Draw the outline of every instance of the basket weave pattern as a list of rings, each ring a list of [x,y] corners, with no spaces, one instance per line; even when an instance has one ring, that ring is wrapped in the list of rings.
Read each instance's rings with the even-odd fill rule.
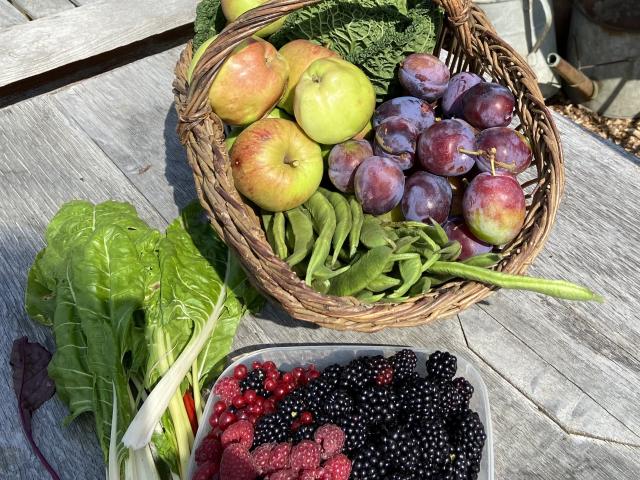
[[[212,44],[199,62],[190,85],[186,78],[192,55],[191,44],[183,51],[175,71],[174,91],[179,121],[178,132],[187,152],[188,161],[193,170],[197,194],[217,233],[237,254],[252,283],[267,297],[277,302],[293,317],[330,328],[371,332],[390,327],[415,326],[455,314],[490,295],[494,289],[475,282],[451,281],[428,293],[397,304],[364,304],[351,297],[336,297],[323,295],[311,289],[273,252],[252,207],[246,204],[234,187],[228,155],[224,145],[223,123],[211,110],[208,101],[208,92],[213,78],[224,60],[236,45],[268,24],[296,9],[315,4],[322,0],[275,0],[245,14],[226,28]],[[531,141],[534,157],[535,176],[523,184],[527,195],[527,214],[521,234],[503,249],[504,258],[496,269],[515,274],[524,273],[541,249],[553,224],[564,184],[564,168],[558,133],[538,87],[535,76],[524,60],[498,37],[481,10],[467,0],[434,0],[443,7],[446,19],[435,50],[448,52],[446,63],[454,73],[466,70],[489,76],[512,91],[516,97],[516,112],[520,122],[519,128]]]

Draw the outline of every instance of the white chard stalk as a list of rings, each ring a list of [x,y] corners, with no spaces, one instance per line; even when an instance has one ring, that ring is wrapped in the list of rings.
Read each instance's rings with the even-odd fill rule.
[[[219,295],[213,311],[199,334],[191,339],[178,358],[157,384],[147,398],[129,426],[123,437],[124,446],[135,449],[140,449],[149,444],[156,426],[169,405],[171,399],[187,374],[216,327],[219,317],[225,302],[227,278],[230,269],[227,269],[224,282],[221,287]]]

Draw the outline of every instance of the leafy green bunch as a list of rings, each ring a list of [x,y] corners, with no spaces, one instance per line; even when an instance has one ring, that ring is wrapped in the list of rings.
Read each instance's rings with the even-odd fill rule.
[[[200,206],[190,206],[162,233],[144,223],[130,204],[111,202],[94,205],[82,200],[65,204],[51,221],[46,232],[46,246],[38,255],[29,273],[26,294],[26,310],[34,320],[52,327],[57,348],[48,370],[60,397],[68,405],[70,412],[67,422],[86,412],[95,416],[97,434],[108,466],[108,478],[146,479],[168,478],[171,471],[185,479],[187,463],[193,442],[192,420],[203,411],[201,388],[216,374],[230,349],[236,328],[247,307],[257,307],[259,296],[247,285],[242,271],[224,244],[202,218]],[[184,394],[193,397],[196,412],[187,409]],[[123,439],[128,428],[130,439],[126,447]]]
[[[302,38],[312,40],[337,52],[346,60],[359,66],[372,81],[379,99],[385,98],[397,88],[395,83],[397,65],[409,54],[415,52],[432,52],[442,23],[442,11],[429,0],[326,0],[318,4],[291,13],[282,28],[270,37],[269,41],[279,48],[289,41]],[[220,0],[204,0],[198,5],[195,26],[194,48],[198,47],[208,38],[220,32],[224,25],[224,17],[220,8]]]

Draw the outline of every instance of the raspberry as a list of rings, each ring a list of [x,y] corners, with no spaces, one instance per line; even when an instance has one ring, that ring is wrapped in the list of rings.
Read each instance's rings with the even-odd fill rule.
[[[321,480],[323,472],[323,469],[319,468],[315,468],[317,469],[308,469],[304,470],[299,474],[298,479],[299,480]]]
[[[268,470],[268,464],[271,453],[276,444],[272,443],[267,443],[269,444],[264,444],[258,447],[251,453],[254,464],[255,465],[259,475],[261,475]]]
[[[219,464],[212,462],[206,462],[198,466],[191,480],[209,480],[213,479],[218,472],[219,468]]]
[[[231,444],[238,443],[247,448],[251,447],[253,443],[254,431],[253,425],[247,420],[239,420],[239,421],[229,426],[221,435],[221,442],[223,447],[226,447]]]
[[[273,473],[269,476],[269,480],[297,480],[298,476],[296,471],[289,469],[284,469]]]
[[[241,393],[240,386],[237,380],[231,377],[224,377],[217,382],[214,389],[214,394],[220,397],[227,405],[231,405],[235,397],[239,396]]]
[[[255,480],[258,474],[252,460],[251,455],[248,449],[240,444],[231,444],[224,450],[220,466],[220,480]]]
[[[203,463],[212,462],[219,465],[223,449],[219,437],[213,432],[211,432],[203,439],[200,445],[196,450],[195,457],[196,462],[198,465]]]
[[[304,440],[292,447],[291,454],[291,468],[295,470],[308,469],[313,469],[320,466],[321,447],[318,444],[310,440]]]
[[[290,463],[291,443],[279,443],[273,448],[269,457],[268,464],[268,471],[272,472],[289,468]]]
[[[344,446],[345,440],[345,434],[338,426],[331,424],[327,424],[317,429],[314,435],[314,439],[322,448],[322,459],[326,460],[341,452]]]
[[[338,454],[333,457],[325,462],[323,466],[324,471],[331,473],[331,480],[348,480],[351,472],[351,462],[348,457],[343,454]]]

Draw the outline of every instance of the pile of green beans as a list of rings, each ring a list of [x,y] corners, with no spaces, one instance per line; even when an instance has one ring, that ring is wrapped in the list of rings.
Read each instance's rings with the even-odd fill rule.
[[[267,239],[276,254],[288,263],[307,284],[321,293],[342,296],[354,296],[364,302],[402,302],[414,296],[423,294],[453,279],[472,280],[492,286],[532,291],[563,299],[589,301],[604,301],[601,297],[588,289],[568,282],[506,274],[492,269],[502,258],[500,254],[489,253],[472,257],[464,261],[457,261],[462,249],[458,241],[450,241],[442,227],[434,221],[430,224],[409,221],[387,222],[378,217],[364,213],[359,203],[354,197],[320,188],[309,200],[299,207],[285,212],[263,213],[262,219]]]

